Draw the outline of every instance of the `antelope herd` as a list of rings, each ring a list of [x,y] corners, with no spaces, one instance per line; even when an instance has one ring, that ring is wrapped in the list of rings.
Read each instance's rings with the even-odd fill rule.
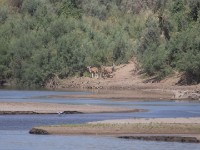
[[[94,78],[102,78],[100,77],[105,78],[112,78],[113,76],[113,74],[112,74],[114,71],[114,63],[113,66],[109,66],[108,68],[108,66],[94,67],[88,66],[87,68],[90,73],[91,73],[91,77]]]

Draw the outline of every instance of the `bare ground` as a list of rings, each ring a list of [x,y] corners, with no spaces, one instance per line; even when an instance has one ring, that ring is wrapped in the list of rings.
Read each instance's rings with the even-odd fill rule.
[[[79,88],[100,89],[129,89],[135,90],[140,89],[156,89],[167,90],[165,89],[172,90],[178,90],[176,89],[183,90],[188,90],[199,89],[200,85],[184,86],[178,86],[177,84],[180,79],[182,75],[182,74],[175,73],[175,74],[168,77],[160,81],[155,77],[148,77],[144,74],[138,73],[141,72],[137,69],[137,65],[135,61],[129,61],[129,63],[118,66],[115,67],[115,70],[111,78],[96,78],[84,77],[76,78],[76,77],[69,79],[61,80],[61,81],[58,86],[58,88],[69,88],[67,87],[75,88]]]

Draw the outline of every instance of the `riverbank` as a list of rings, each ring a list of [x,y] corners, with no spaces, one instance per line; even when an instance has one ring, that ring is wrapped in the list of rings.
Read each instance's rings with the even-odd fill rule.
[[[164,79],[160,80],[156,77],[149,77],[142,73],[137,69],[137,65],[135,61],[131,61],[127,64],[123,64],[115,67],[115,71],[112,73],[111,77],[101,78],[80,77],[76,77],[65,79],[60,79],[56,78],[53,86],[51,83],[46,85],[47,88],[60,89],[64,90],[67,89],[74,89],[72,88],[85,89],[90,90],[94,92],[94,94],[88,95],[75,95],[65,96],[68,97],[77,98],[81,97],[90,98],[98,98],[121,99],[134,99],[132,100],[140,99],[149,100],[153,99],[160,100],[164,99],[165,100],[193,100],[200,101],[200,84],[196,85],[184,85],[179,82],[182,80],[183,74],[179,73],[175,73],[172,75]],[[110,92],[104,92],[108,90]]]
[[[124,90],[103,90],[105,89],[97,90],[89,90],[92,92],[88,94],[84,94],[72,95],[74,94],[66,95],[52,95],[47,97],[50,98],[78,98],[82,99],[86,98],[93,99],[107,99],[121,101],[156,101],[154,100],[163,101],[183,101],[196,102],[200,102],[200,91],[188,90],[171,90],[165,89],[167,90],[157,89],[152,89],[148,88],[150,89],[144,89]]]
[[[59,79],[57,76],[55,79],[51,79],[55,82],[50,82],[46,83],[45,88],[52,90],[58,90],[67,91],[71,90],[82,91],[91,91],[91,94],[67,95],[54,95],[48,97],[71,98],[95,98],[99,99],[132,100],[143,100],[147,101],[156,100],[176,100],[193,101],[200,102],[200,84],[194,85],[186,85],[179,83],[182,79],[183,74],[179,73],[175,73],[161,80],[156,77],[152,77],[146,76],[143,72],[143,75],[137,68],[137,64],[133,61],[131,61],[127,64],[123,64],[115,67],[115,71],[113,72],[111,77],[100,78],[82,77],[75,77],[64,79]]]
[[[167,91],[151,90],[105,90],[101,89],[103,90],[91,90],[93,91],[89,94],[69,95],[53,95],[48,97],[51,98],[80,98],[101,99],[105,99],[122,100],[133,100],[131,101],[137,100],[135,101],[140,100],[150,101],[155,100],[172,100],[173,94],[171,91]]]
[[[0,102],[0,114],[66,114],[85,113],[115,113],[136,112],[140,112],[145,110],[139,109],[132,109],[116,107],[101,106],[89,105],[78,105],[60,104],[44,103],[40,103],[34,102],[36,103],[26,102]]]

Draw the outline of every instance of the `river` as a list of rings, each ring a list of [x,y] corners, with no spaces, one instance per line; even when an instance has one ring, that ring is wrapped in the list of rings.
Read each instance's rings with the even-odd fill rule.
[[[115,101],[100,99],[81,99],[59,98],[48,98],[45,96],[54,95],[79,94],[88,94],[88,92],[74,92],[52,91],[36,91],[0,90],[0,102],[37,102],[58,103],[67,104],[90,105],[101,105],[121,107],[138,108],[147,109],[150,111],[139,113],[116,113],[84,114],[62,115],[0,115],[0,150],[45,150],[43,149],[54,150],[66,149],[75,150],[87,150],[91,149],[93,150],[122,149],[127,150],[131,149],[136,150],[154,150],[158,149],[167,150],[174,150],[179,149],[186,150],[191,149],[195,150],[200,149],[200,144],[179,143],[155,142],[131,140],[119,139],[114,137],[104,136],[69,136],[45,135],[41,136],[37,135],[31,135],[27,132],[34,126],[45,125],[64,124],[69,123],[67,124],[83,123],[93,121],[112,119],[139,118],[154,118],[185,117],[200,117],[200,103],[180,102],[168,102],[170,101],[161,102],[155,101],[149,102],[137,101],[139,102],[121,101]]]

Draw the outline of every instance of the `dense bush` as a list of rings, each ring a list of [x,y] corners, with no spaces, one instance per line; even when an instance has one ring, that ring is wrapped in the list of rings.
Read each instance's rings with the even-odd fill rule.
[[[190,81],[200,82],[199,75],[200,70],[199,57],[200,46],[199,41],[200,5],[198,0],[127,0],[63,0],[0,0],[0,84],[11,81],[15,84],[29,86],[42,86],[53,77],[66,78],[72,76],[81,76],[85,71],[86,65],[93,65],[98,66],[125,63],[132,57],[136,55],[145,72],[151,75],[157,75],[161,78],[167,75],[174,69],[185,72],[189,77],[194,78]]]
[[[150,22],[147,18],[146,27],[142,33],[142,37],[139,41],[138,48],[137,48],[139,59],[145,72],[146,72],[150,75],[158,75],[159,77],[163,77],[169,74],[173,69],[184,72],[186,76],[185,83],[187,84],[196,83],[200,83],[200,66],[199,59],[200,45],[199,32],[200,34],[199,25],[199,12],[200,12],[198,0],[191,1],[177,0],[168,0],[165,6],[164,10],[158,13],[158,19],[154,14],[150,20]]]

